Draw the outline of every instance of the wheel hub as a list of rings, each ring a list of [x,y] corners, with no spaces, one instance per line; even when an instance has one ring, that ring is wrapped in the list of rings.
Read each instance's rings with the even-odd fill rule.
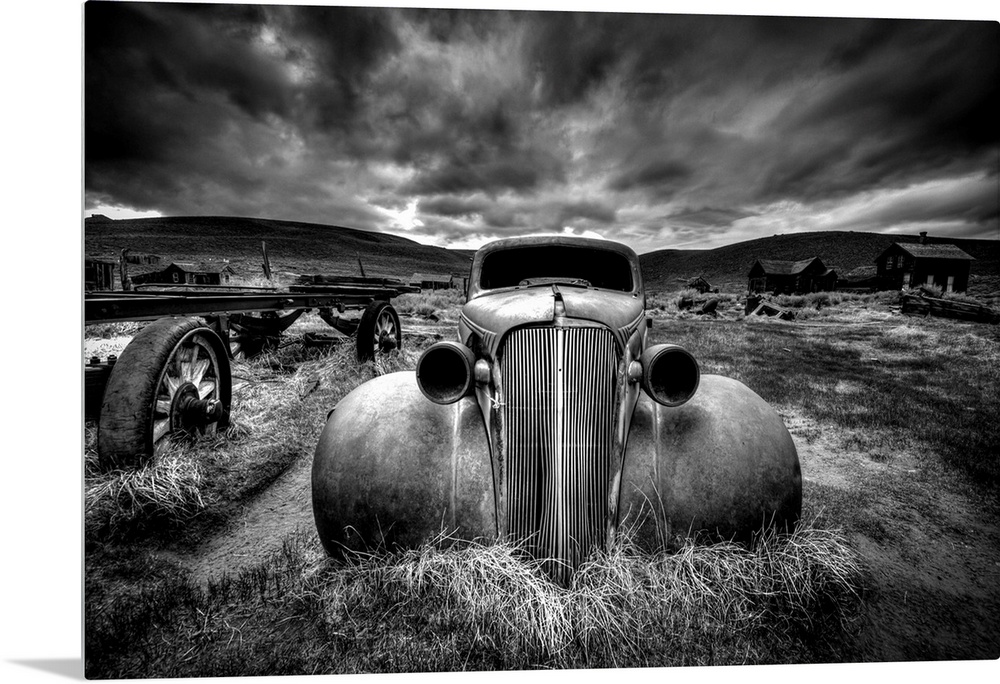
[[[387,352],[396,349],[396,340],[393,334],[387,331],[383,331],[380,335],[378,341],[378,349],[383,352]]]
[[[224,411],[222,402],[212,399],[200,400],[197,388],[190,382],[181,385],[174,394],[171,406],[171,426],[173,431],[203,431],[206,426],[222,419]]]

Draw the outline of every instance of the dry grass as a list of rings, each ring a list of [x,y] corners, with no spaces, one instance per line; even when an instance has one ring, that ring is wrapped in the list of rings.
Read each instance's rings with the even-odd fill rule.
[[[352,640],[365,634],[377,623],[388,626],[384,639],[373,639],[371,661],[380,662],[379,653],[393,663],[392,650],[408,640],[448,642],[447,670],[471,656],[504,668],[551,667],[627,667],[654,665],[786,662],[809,658],[796,650],[802,640],[817,636],[818,625],[843,627],[858,602],[863,570],[838,533],[805,525],[791,535],[767,535],[748,548],[735,544],[700,545],[689,540],[674,552],[642,553],[633,547],[626,536],[611,552],[597,554],[577,571],[567,589],[550,582],[538,561],[527,560],[520,548],[507,544],[484,545],[459,542],[443,537],[412,550],[358,556],[346,564],[330,560],[319,564],[307,584],[321,608],[322,618],[331,630]]]
[[[452,288],[439,290],[404,294],[394,299],[392,303],[400,315],[412,314],[425,317],[434,316],[441,318],[451,312],[450,318],[457,318],[457,314],[465,299],[465,293],[459,289]]]
[[[157,533],[172,535],[196,518],[208,523],[224,520],[228,510],[266,488],[295,462],[312,454],[329,410],[353,388],[378,375],[414,367],[419,350],[403,349],[362,365],[356,361],[353,340],[346,338],[344,343],[328,350],[305,348],[299,335],[291,335],[280,348],[248,361],[234,361],[232,369],[234,387],[230,426],[225,433],[193,439],[175,437],[162,454],[140,468],[104,471],[97,466],[95,424],[85,426],[86,486],[85,523],[88,539],[127,541]]]
[[[845,635],[859,609],[864,571],[839,534],[806,524],[793,534],[765,537],[749,548],[730,544],[702,545],[689,541],[670,552],[640,553],[625,540],[609,553],[597,554],[579,570],[568,588],[549,582],[538,562],[527,560],[519,548],[506,544],[481,545],[440,537],[416,549],[356,556],[342,561],[326,558],[314,535],[292,534],[279,549],[237,576],[226,576],[202,589],[164,565],[137,564],[134,555],[124,560],[133,576],[142,578],[127,601],[107,601],[102,611],[88,604],[87,676],[120,678],[445,671],[583,667],[621,667],[828,661],[844,654]],[[89,576],[95,593],[111,586]]]
[[[751,547],[684,543],[670,552],[642,553],[623,543],[583,565],[566,588],[550,583],[539,565],[511,546],[458,543],[442,538],[411,551],[384,551],[343,562],[325,558],[313,534],[288,541],[280,554],[205,591],[185,575],[157,566],[142,546],[107,545],[88,553],[88,676],[190,676],[362,672],[852,661],[863,658],[852,638],[854,614],[862,610],[866,571],[838,532],[823,529],[816,518],[791,535],[766,537]],[[983,417],[995,411],[997,327],[899,318],[877,296],[854,295],[810,315],[848,322],[828,328],[775,321],[673,320],[654,328],[651,340],[685,343],[703,363],[703,370],[741,378],[774,405],[790,405],[829,428],[860,434],[881,449],[928,447],[928,457],[963,472],[995,451],[996,432]],[[303,348],[293,330],[280,350],[236,367],[234,425],[224,442],[205,441],[185,446],[201,473],[202,519],[267,486],[288,464],[312,452],[327,411],[354,386],[383,373],[412,368],[420,350],[409,347],[376,363],[357,365],[350,343],[324,352]],[[843,525],[877,539],[866,520],[892,531],[868,509],[891,482],[872,479],[870,487],[850,490],[851,498],[831,500],[822,487],[811,486],[806,511],[824,510],[824,525]],[[186,534],[194,528],[182,515],[174,529]],[[103,597],[101,591],[122,593],[126,600]],[[948,353],[928,356],[925,350],[945,347]]]
[[[161,526],[177,526],[192,518],[205,508],[206,502],[202,494],[203,484],[202,468],[188,453],[174,449],[166,452],[141,467],[101,472],[91,467],[85,481],[85,519],[88,535],[101,538],[121,538],[141,529],[149,529]]]

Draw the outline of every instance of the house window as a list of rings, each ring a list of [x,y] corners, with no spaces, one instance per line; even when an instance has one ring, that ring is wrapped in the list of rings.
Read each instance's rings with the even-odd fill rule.
[[[895,265],[895,256],[888,256],[886,266],[887,270],[890,270],[894,269]]]
[[[933,274],[929,274],[926,279],[926,283],[929,287],[934,285],[934,278]]]

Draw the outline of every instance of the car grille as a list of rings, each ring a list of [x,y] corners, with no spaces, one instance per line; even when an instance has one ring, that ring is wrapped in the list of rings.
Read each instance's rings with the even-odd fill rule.
[[[524,542],[535,556],[544,560],[551,576],[564,583],[575,568],[603,538],[607,508],[609,477],[614,455],[616,402],[615,394],[618,359],[612,332],[605,328],[575,327],[571,328],[529,328],[514,330],[507,338],[499,356],[504,399],[500,407],[502,430],[501,448],[503,461],[501,492],[505,496],[507,532],[512,539]]]

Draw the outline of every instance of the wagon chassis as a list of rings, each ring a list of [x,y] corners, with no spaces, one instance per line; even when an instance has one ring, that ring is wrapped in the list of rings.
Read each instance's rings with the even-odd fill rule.
[[[372,278],[344,278],[335,283],[291,286],[285,289],[208,286],[159,287],[132,291],[86,292],[84,299],[84,324],[151,321],[125,348],[119,357],[94,358],[84,367],[84,417],[98,422],[98,457],[104,467],[139,465],[155,455],[176,434],[211,434],[228,426],[231,406],[231,359],[246,358],[277,347],[280,337],[302,314],[316,309],[321,319],[343,335],[354,336],[358,360],[364,362],[401,346],[400,319],[389,301],[398,295],[420,290],[397,282]],[[346,311],[362,311],[360,318],[342,317]]]

